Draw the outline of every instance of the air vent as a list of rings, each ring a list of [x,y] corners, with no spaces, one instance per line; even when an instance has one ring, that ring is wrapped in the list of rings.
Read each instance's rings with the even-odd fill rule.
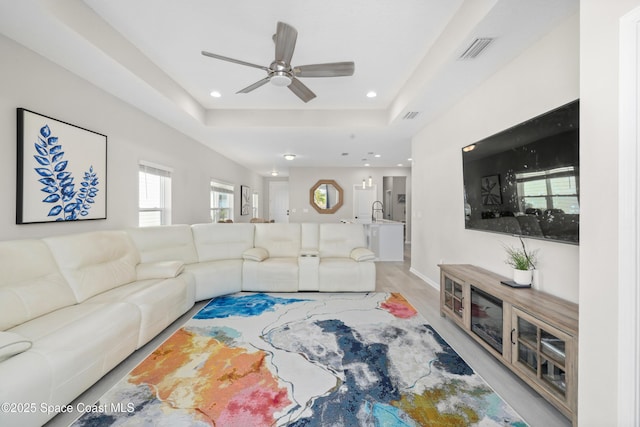
[[[492,43],[495,39],[493,38],[476,38],[464,52],[459,59],[474,59],[488,47],[488,45]]]
[[[405,120],[411,120],[415,119],[415,117],[420,113],[418,112],[407,112],[403,117],[402,119]]]

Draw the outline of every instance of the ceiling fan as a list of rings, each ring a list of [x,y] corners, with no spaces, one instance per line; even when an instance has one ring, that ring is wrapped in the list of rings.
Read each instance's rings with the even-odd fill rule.
[[[330,77],[349,76],[353,75],[355,66],[353,62],[342,62],[306,65],[293,67],[291,61],[297,38],[297,29],[283,22],[278,22],[276,33],[272,36],[275,43],[275,59],[268,67],[262,66],[212,53],[202,50],[202,55],[238,64],[261,69],[267,72],[268,76],[237,92],[238,93],[248,93],[270,82],[274,85],[282,87],[286,86],[305,103],[317,96],[297,78],[311,77]]]

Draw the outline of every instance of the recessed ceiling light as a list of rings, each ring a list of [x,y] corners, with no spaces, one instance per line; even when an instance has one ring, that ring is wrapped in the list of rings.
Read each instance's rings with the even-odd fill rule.
[[[373,98],[377,97],[377,93],[374,91],[370,91],[365,95],[369,98]]]
[[[287,153],[289,154],[285,154],[284,157],[285,159],[290,161],[294,159],[295,159],[296,155],[295,154]]]
[[[273,171],[272,170],[271,175],[275,177],[276,176],[278,176],[278,172],[277,171]]]
[[[364,165],[365,167],[369,167],[371,165],[369,163],[365,163]]]
[[[410,162],[414,160],[411,158],[406,159]]]
[[[402,163],[398,163],[397,165],[398,167],[402,167],[404,165]]]
[[[375,154],[374,156],[375,158],[379,158],[382,156],[379,154]]]
[[[219,98],[221,97],[221,93],[219,91],[215,91],[215,90],[211,92],[210,95],[211,96],[215,98]]]

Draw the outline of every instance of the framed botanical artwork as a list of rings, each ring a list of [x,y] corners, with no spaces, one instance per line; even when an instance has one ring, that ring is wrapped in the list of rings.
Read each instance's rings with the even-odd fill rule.
[[[43,115],[18,107],[17,112],[17,177],[16,224],[101,219],[106,219],[107,167],[107,136]]]
[[[483,205],[498,205],[502,204],[502,196],[501,192],[499,175],[484,176],[481,181],[481,197]]]
[[[243,185],[241,185],[241,215],[249,215],[251,211],[251,194],[250,187]]]

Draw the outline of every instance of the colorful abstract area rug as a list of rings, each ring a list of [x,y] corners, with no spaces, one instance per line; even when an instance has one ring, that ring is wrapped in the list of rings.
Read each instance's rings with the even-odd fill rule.
[[[399,293],[339,294],[239,294],[215,298],[101,398],[96,405],[106,412],[87,413],[74,422],[74,426],[305,426],[526,426],[525,422],[465,363]]]

